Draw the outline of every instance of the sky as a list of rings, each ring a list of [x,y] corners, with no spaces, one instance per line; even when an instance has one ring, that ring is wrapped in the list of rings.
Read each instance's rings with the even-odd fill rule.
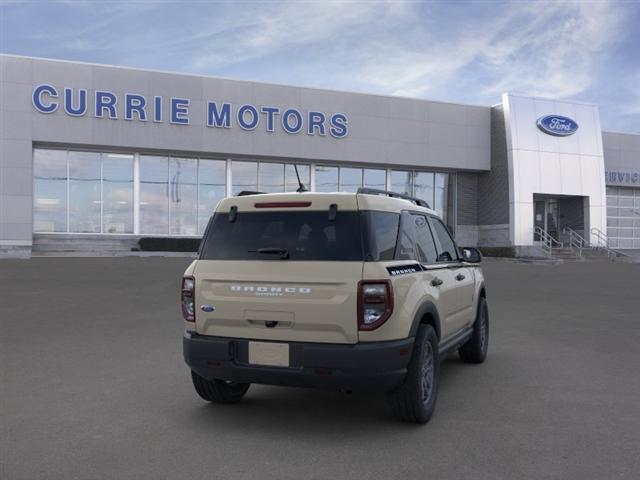
[[[499,104],[503,92],[598,103],[603,129],[640,133],[640,1],[436,1],[257,1],[141,0],[126,2],[109,0],[23,1],[0,0],[0,52],[5,53],[117,65],[276,83],[484,105]]]

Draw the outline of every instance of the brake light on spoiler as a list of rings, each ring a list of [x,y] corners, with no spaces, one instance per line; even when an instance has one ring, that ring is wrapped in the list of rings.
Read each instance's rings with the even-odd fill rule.
[[[302,208],[311,206],[312,202],[308,201],[292,201],[288,202],[258,202],[254,203],[254,208],[298,208],[302,207]]]

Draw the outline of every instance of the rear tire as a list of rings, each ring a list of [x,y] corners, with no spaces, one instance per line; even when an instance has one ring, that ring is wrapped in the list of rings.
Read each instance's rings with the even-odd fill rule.
[[[463,362],[479,364],[484,362],[487,356],[489,337],[489,319],[487,303],[485,297],[480,297],[476,319],[474,323],[473,333],[471,337],[458,351]]]
[[[239,402],[246,393],[250,385],[249,383],[235,383],[217,379],[207,380],[191,370],[191,375],[194,387],[199,396],[205,400],[216,403],[230,404]]]
[[[421,325],[416,336],[412,354],[404,384],[388,394],[388,398],[394,417],[402,421],[421,424],[428,423],[435,409],[437,397],[439,368],[438,353],[438,338],[433,328],[429,325]]]

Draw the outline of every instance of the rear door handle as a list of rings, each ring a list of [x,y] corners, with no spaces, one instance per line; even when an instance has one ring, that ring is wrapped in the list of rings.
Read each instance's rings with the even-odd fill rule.
[[[443,282],[440,278],[436,277],[434,277],[431,282],[431,285],[435,287],[435,286],[439,286],[443,284]]]
[[[458,281],[461,281],[465,279],[466,278],[465,275],[461,274],[459,274],[454,278]]]

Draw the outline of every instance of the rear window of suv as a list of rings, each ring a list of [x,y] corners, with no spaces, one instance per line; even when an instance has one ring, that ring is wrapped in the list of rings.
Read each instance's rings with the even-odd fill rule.
[[[283,260],[330,261],[389,261],[395,258],[400,217],[398,213],[374,211],[338,211],[334,219],[330,221],[328,212],[320,211],[273,211],[269,212],[239,212],[233,222],[229,222],[229,213],[216,213],[208,226],[200,252],[200,258],[204,260]],[[260,249],[270,249],[270,252],[259,252]]]
[[[360,227],[360,213],[355,211],[339,211],[333,220],[329,220],[329,211],[272,211],[268,212],[238,212],[234,221],[229,221],[229,213],[216,213],[209,225],[203,241],[200,258],[204,260],[250,260],[363,261],[363,240]]]

